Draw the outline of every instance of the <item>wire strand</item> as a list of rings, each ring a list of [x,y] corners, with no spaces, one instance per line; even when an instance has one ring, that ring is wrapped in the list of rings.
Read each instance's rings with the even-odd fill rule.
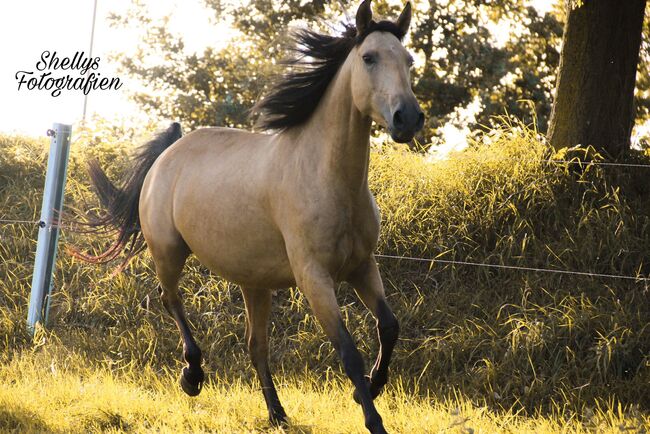
[[[579,271],[550,269],[544,268],[520,266],[500,264],[495,264],[467,261],[436,259],[406,256],[379,254],[374,254],[375,257],[380,258],[415,261],[419,262],[436,263],[451,265],[460,265],[500,269],[549,273],[568,275],[573,275],[596,278],[603,278],[627,280],[633,280],[637,282],[645,282],[650,281],[650,278],[634,276],[587,272]],[[17,224],[33,224],[40,225],[41,221],[29,220],[0,219],[0,224],[10,225]],[[51,227],[64,228],[64,225],[51,225]]]
[[[510,161],[526,163],[545,163],[566,164],[570,164],[587,166],[592,165],[592,166],[615,167],[642,168],[650,168],[650,164],[630,163],[621,163],[601,161],[585,161],[577,159],[573,160],[541,159],[532,159],[510,158],[484,158],[486,159],[478,160],[479,162],[500,161]]]
[[[611,167],[618,167],[641,168],[650,168],[650,165],[645,164],[633,163],[626,163],[604,162],[593,161],[569,160],[555,160],[551,159],[545,160],[534,160],[514,159],[510,159],[513,160],[527,162],[555,163],[558,164],[576,164],[588,166],[589,165]]]
[[[449,260],[422,258],[406,256],[376,254],[373,256],[383,258],[405,260],[433,263],[439,263],[451,265],[462,265],[482,267],[523,271],[541,272],[570,275],[575,275],[588,277],[605,278],[629,280],[633,280],[639,282],[645,282],[650,281],[650,278],[640,277],[625,275],[619,275],[587,272],[567,270],[559,270],[542,268],[519,266],[483,263],[477,262]]]
[[[41,221],[28,220],[24,220],[4,219],[0,219],[0,224],[10,225],[17,224],[39,224],[40,222]]]
[[[76,229],[72,226],[61,223],[55,223],[48,225],[43,221],[31,220],[7,219],[0,219],[0,226],[5,226],[23,224],[32,224],[38,226],[39,228],[43,228],[47,227],[51,228],[66,229],[73,231]]]

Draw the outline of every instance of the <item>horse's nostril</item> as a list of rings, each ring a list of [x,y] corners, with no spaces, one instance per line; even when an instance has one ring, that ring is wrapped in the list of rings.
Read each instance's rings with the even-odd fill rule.
[[[393,123],[394,127],[398,128],[402,128],[404,125],[404,123],[401,110],[397,110],[394,114],[393,119]]]
[[[421,111],[418,116],[416,127],[416,130],[420,130],[422,129],[424,125],[425,117],[423,113]]]

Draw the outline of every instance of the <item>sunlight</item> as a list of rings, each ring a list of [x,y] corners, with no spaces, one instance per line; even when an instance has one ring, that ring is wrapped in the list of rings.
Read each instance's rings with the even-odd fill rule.
[[[0,37],[10,41],[15,34],[41,34],[39,38],[28,38],[20,44],[6,44],[5,58],[12,61],[0,63],[0,74],[13,77],[17,71],[31,69],[44,50],[56,50],[60,56],[72,56],[77,50],[88,53],[92,15],[92,2],[85,0],[70,0],[63,4],[40,0],[35,2],[9,2],[4,7],[4,12],[0,18]],[[125,84],[120,91],[92,92],[88,98],[88,116],[96,113],[105,118],[124,117],[145,120],[147,115],[128,97],[129,93],[142,89],[142,85],[124,74],[118,74],[119,62],[110,56],[123,52],[127,56],[133,55],[137,46],[136,42],[143,34],[143,28],[116,28],[109,25],[108,17],[111,12],[125,14],[131,5],[129,0],[98,1],[98,6],[93,55],[101,57],[101,73],[105,76],[118,76]],[[69,94],[54,98],[46,91],[18,91],[13,80],[0,81],[4,104],[0,108],[0,131],[41,135],[53,122],[75,123],[81,120],[83,97],[80,93]],[[144,0],[154,22],[170,16],[168,27],[171,33],[181,35],[187,52],[200,52],[207,47],[221,48],[238,33],[226,22],[216,22],[201,1],[159,0]],[[447,125],[444,130],[445,140],[449,140],[448,148],[458,148],[466,132]],[[493,31],[496,45],[503,44],[510,36],[510,27],[494,23],[487,26]],[[546,0],[532,0],[532,4],[542,13],[551,9],[554,2]],[[42,30],[50,27],[52,23],[57,23],[56,32],[48,32],[46,38]],[[156,54],[151,54],[151,61],[160,60]],[[39,9],[40,14],[32,14],[35,7]]]
[[[81,121],[84,95],[78,92],[66,94],[53,98],[48,91],[18,91],[14,76],[18,70],[32,70],[44,50],[56,51],[60,57],[73,56],[76,51],[88,53],[93,9],[93,2],[86,0],[70,0],[63,3],[40,0],[28,2],[9,2],[3,6],[3,12],[0,16],[0,37],[7,42],[22,34],[40,36],[21,40],[21,44],[5,44],[4,58],[9,60],[0,63],[0,75],[13,79],[0,81],[0,93],[3,97],[3,103],[0,107],[0,131],[37,135],[43,135],[53,122],[73,123]],[[98,5],[93,54],[101,58],[99,73],[103,76],[118,76],[125,83],[119,91],[92,91],[88,98],[88,117],[96,113],[106,118],[129,117],[143,120],[147,117],[127,95],[142,88],[141,84],[118,72],[119,62],[110,56],[123,52],[127,57],[134,54],[143,29],[111,27],[108,18],[110,13],[124,14],[131,5],[130,0],[99,0]],[[172,33],[182,35],[186,52],[199,52],[208,46],[219,49],[238,34],[227,24],[216,23],[200,0],[188,1],[172,0],[146,1],[154,22],[170,14],[169,28]],[[33,13],[35,9],[39,10],[38,14]]]

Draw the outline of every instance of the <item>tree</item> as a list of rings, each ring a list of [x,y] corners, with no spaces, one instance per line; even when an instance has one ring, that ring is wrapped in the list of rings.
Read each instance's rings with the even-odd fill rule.
[[[630,148],[630,138],[634,122],[634,95],[646,0],[585,0],[577,7],[567,1],[568,14],[565,26],[555,102],[553,106],[548,137],[555,149],[579,144],[590,145],[612,156],[618,156]]]
[[[415,92],[426,113],[427,122],[423,139],[427,141],[438,134],[440,128],[457,117],[457,111],[477,102],[479,107],[477,116],[469,128],[474,129],[479,125],[489,125],[491,116],[504,114],[504,106],[509,113],[521,118],[529,114],[529,107],[517,102],[523,99],[536,101],[536,114],[540,127],[545,130],[548,117],[554,81],[554,73],[559,61],[559,43],[563,26],[552,13],[541,15],[533,8],[518,0],[459,0],[444,2],[433,0],[414,0],[415,11],[409,45],[420,57],[424,63],[413,74]],[[235,26],[270,53],[279,53],[282,34],[287,26],[299,19],[317,25],[325,18],[333,22],[343,14],[342,4],[347,2],[347,8],[352,9],[355,1],[300,1],[254,0],[242,4],[234,13]],[[491,31],[492,25],[501,22],[517,29],[503,47],[497,46]],[[379,15],[396,16],[402,5],[380,0],[374,0],[373,7]]]
[[[516,101],[523,99],[535,100],[540,127],[544,128],[549,111],[554,72],[559,59],[558,47],[562,26],[553,13],[542,16],[519,0],[458,0],[438,3],[434,0],[412,0],[415,12],[409,46],[423,62],[413,72],[415,91],[427,114],[426,134],[421,139],[427,141],[439,134],[440,127],[457,118],[457,112],[472,103],[479,104],[475,124],[488,124],[491,116],[507,111],[519,118],[529,114],[529,108]],[[143,3],[136,3],[127,17],[114,17],[115,25],[138,25],[148,31],[136,56],[122,59],[122,68],[128,74],[141,80],[148,89],[133,96],[140,105],[157,116],[179,119],[189,128],[205,125],[252,126],[246,112],[264,91],[274,73],[278,72],[277,61],[284,57],[282,46],[287,44],[287,28],[297,23],[330,31],[347,11],[353,11],[357,1],[295,0],[250,0],[236,3],[219,0],[203,0],[217,21],[229,21],[242,35],[224,50],[207,49],[202,53],[184,54],[182,36],[169,34],[166,23],[151,23]],[[496,43],[490,29],[493,24],[501,21],[517,28],[513,38],[501,46]],[[375,0],[372,7],[379,15],[396,16],[401,6],[385,0]],[[151,52],[164,54],[165,61],[152,66],[146,57]]]
[[[555,13],[540,14],[520,0],[462,0],[450,1],[443,4],[430,0],[426,13],[416,14],[417,27],[412,33],[411,46],[424,55],[424,67],[416,76],[416,93],[427,109],[427,125],[433,133],[446,123],[454,120],[458,111],[473,103],[479,105],[474,121],[467,125],[472,131],[481,125],[490,125],[492,116],[504,114],[504,109],[518,118],[523,118],[530,114],[528,106],[520,103],[522,99],[534,101],[540,129],[545,130],[548,117],[555,70],[559,60],[558,49],[562,27]],[[504,45],[500,46],[495,40],[493,32],[494,26],[499,24],[514,30]]]
[[[245,41],[230,44],[220,51],[209,47],[202,53],[188,54],[184,52],[183,37],[169,33],[167,19],[157,23],[152,21],[144,4],[137,1],[125,16],[112,14],[111,18],[113,26],[127,26],[134,22],[147,31],[133,56],[120,56],[121,70],[145,84],[146,90],[132,93],[132,98],[144,109],[157,117],[182,120],[184,126],[191,129],[208,125],[238,127],[249,126],[247,111],[264,89],[264,77],[270,75],[269,69],[273,66],[263,52]]]

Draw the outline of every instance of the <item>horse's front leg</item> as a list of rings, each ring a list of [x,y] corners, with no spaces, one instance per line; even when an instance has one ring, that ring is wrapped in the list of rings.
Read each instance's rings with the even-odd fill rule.
[[[398,322],[386,301],[384,289],[380,274],[374,256],[374,254],[363,264],[348,278],[348,282],[353,285],[358,295],[364,304],[372,313],[376,320],[380,348],[378,356],[369,376],[370,386],[370,392],[373,398],[379,395],[388,380],[388,368],[394,347],[398,339],[399,329]],[[356,402],[360,403],[360,397],[355,390],[354,397]]]
[[[335,295],[334,281],[330,274],[322,267],[316,264],[302,264],[294,268],[298,285],[305,295],[315,315],[334,347],[341,360],[346,374],[355,386],[355,393],[359,398],[364,413],[365,425],[372,434],[386,434],[381,417],[375,408],[368,384],[364,375],[364,366],[363,359],[345,325]]]

